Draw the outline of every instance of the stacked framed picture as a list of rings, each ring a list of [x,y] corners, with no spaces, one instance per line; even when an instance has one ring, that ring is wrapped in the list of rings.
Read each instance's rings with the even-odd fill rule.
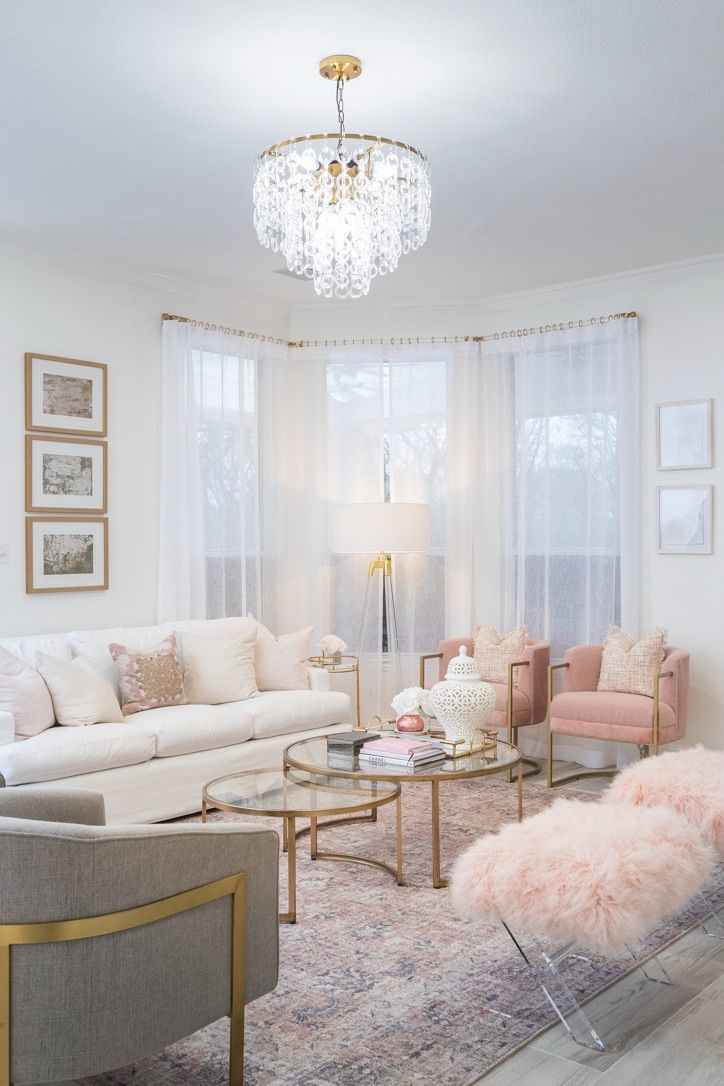
[[[659,554],[711,554],[713,550],[713,486],[708,484],[688,483],[657,486],[656,522],[657,528],[657,549]],[[671,471],[705,469],[714,467],[714,446],[713,401],[709,399],[656,404],[657,467],[659,471]]]
[[[107,431],[107,364],[29,353],[25,354],[25,500],[26,518],[26,591],[30,593],[108,589],[108,464]]]

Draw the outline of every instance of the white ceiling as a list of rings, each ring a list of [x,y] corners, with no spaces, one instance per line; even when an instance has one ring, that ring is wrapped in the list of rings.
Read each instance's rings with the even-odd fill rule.
[[[312,284],[272,274],[284,261],[258,246],[251,221],[251,171],[254,154],[276,138],[334,127],[334,88],[316,74],[320,56],[344,50],[361,56],[366,70],[346,91],[347,128],[393,136],[420,146],[432,161],[433,217],[429,241],[419,253],[403,258],[395,275],[373,284],[368,300],[377,304],[475,299],[724,250],[724,3],[720,0],[350,0],[344,3],[299,0],[0,0],[0,233],[12,241],[55,246],[194,281],[256,292],[290,305],[315,301]]]

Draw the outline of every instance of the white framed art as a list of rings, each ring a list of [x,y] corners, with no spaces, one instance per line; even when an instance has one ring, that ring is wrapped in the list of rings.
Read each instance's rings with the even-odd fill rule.
[[[31,516],[26,518],[26,592],[31,593],[90,590],[108,589],[108,526],[106,518],[48,518]]]
[[[678,486],[658,486],[657,491],[657,537],[659,554],[711,554],[713,549],[713,487],[709,485],[682,485]]]
[[[27,434],[26,439],[26,513],[86,514],[101,514],[107,512],[107,443],[101,440]]]
[[[677,470],[713,467],[713,401],[709,399],[656,404],[657,456],[658,470]]]
[[[37,354],[25,353],[25,366],[26,429],[32,431],[48,431],[87,436],[101,437],[107,435],[107,364]]]

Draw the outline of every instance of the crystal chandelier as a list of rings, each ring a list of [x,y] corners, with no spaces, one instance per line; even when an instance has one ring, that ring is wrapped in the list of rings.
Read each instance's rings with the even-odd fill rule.
[[[427,238],[430,221],[430,167],[424,154],[406,143],[381,136],[346,133],[344,111],[344,84],[362,74],[362,64],[355,56],[337,55],[322,59],[319,70],[322,77],[335,81],[339,132],[293,137],[269,146],[256,157],[254,172],[254,223],[260,244],[284,255],[289,271],[312,279],[317,294],[329,298],[358,298],[367,294],[373,277],[394,272],[401,254],[418,249]]]

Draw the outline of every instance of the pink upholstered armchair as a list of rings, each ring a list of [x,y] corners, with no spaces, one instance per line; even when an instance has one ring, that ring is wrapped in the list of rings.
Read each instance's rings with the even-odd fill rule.
[[[689,672],[689,654],[678,648],[668,647],[659,671],[654,677],[653,696],[597,690],[603,652],[602,645],[586,645],[568,649],[564,655],[564,662],[548,668],[548,787],[591,776],[614,775],[615,769],[585,771],[554,780],[552,773],[554,733],[611,741],[638,744],[644,756],[658,753],[660,745],[680,739],[686,734]],[[553,696],[554,672],[562,668],[565,674],[564,689]]]
[[[520,659],[509,666],[507,683],[491,682],[496,694],[495,706],[490,722],[492,727],[507,728],[507,741],[517,746],[518,728],[543,722],[546,716],[546,682],[550,656],[550,647],[547,642],[535,640],[526,644]],[[472,657],[474,650],[473,638],[454,638],[441,641],[437,653],[420,656],[420,686],[426,687],[426,661],[436,659],[440,661],[436,681],[444,679],[451,658],[458,655],[461,646],[465,646]],[[524,758],[524,763],[534,767],[534,772],[525,776],[533,776],[540,772],[541,767],[534,759]]]

